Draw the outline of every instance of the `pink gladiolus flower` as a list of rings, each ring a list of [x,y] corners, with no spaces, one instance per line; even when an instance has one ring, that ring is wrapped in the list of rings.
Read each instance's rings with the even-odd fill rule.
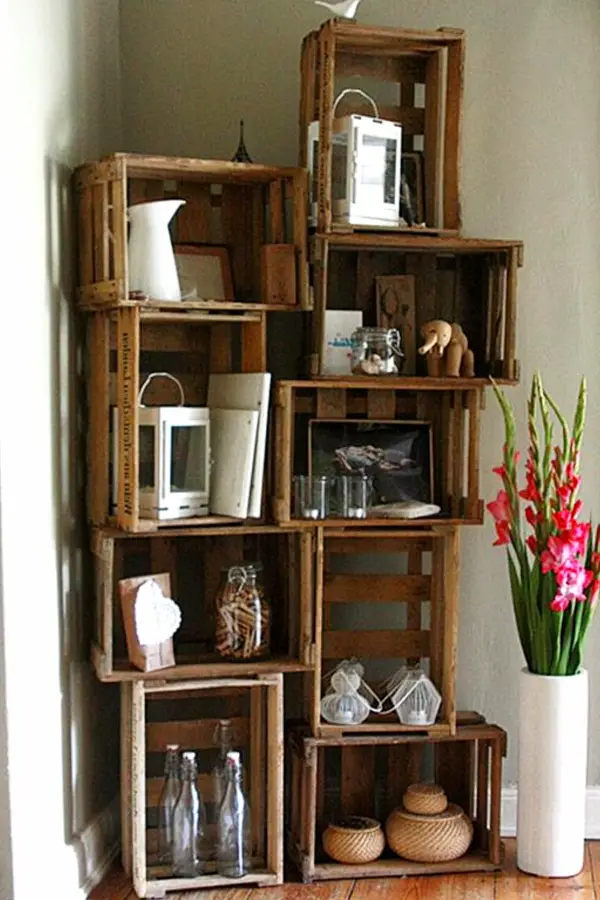
[[[497,499],[487,504],[487,509],[493,517],[496,523],[508,522],[510,515],[510,505],[508,493],[502,490],[498,492]]]
[[[529,506],[525,508],[525,517],[528,523],[533,527],[537,526],[539,519],[539,517],[535,510],[533,506]]]
[[[535,535],[531,535],[527,537],[526,542],[527,546],[534,556],[537,555],[538,549],[538,544]]]
[[[496,541],[494,541],[493,546],[501,546],[510,543],[510,526],[508,521],[495,521],[496,535]]]
[[[550,605],[550,609],[554,612],[564,612],[569,605],[570,601],[568,597],[557,593],[553,600],[551,601]]]
[[[492,472],[495,474],[499,475],[502,479],[506,479],[507,473],[506,467],[503,463],[500,466],[492,468]]]
[[[564,539],[568,542],[575,548],[577,553],[581,554],[585,553],[587,546],[590,530],[590,524],[573,522],[568,530],[564,534]]]
[[[571,543],[557,536],[552,536],[548,538],[547,547],[542,553],[540,557],[542,572],[546,574],[551,571],[557,572],[561,567],[573,560],[576,553],[575,549]]]
[[[575,560],[571,560],[560,567],[556,570],[555,574],[558,590],[555,599],[555,603],[561,598],[566,598],[567,604],[576,601],[586,600],[585,591],[592,581],[593,575],[591,571],[586,570],[582,564]]]

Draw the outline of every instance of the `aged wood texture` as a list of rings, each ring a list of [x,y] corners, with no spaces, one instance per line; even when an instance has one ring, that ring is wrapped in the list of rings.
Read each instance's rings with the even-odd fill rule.
[[[353,877],[369,879],[386,876],[488,871],[500,868],[500,825],[494,798],[499,799],[495,778],[501,771],[506,736],[502,729],[479,720],[471,724],[459,724],[455,737],[447,735],[424,736],[395,734],[313,738],[306,735],[306,729],[291,730],[289,741],[290,756],[299,767],[302,790],[291,795],[289,850],[305,881]],[[487,797],[491,797],[490,829],[489,836],[477,827],[474,842],[466,856],[447,864],[418,864],[395,858],[384,858],[365,865],[345,866],[328,859],[322,851],[321,834],[328,821],[340,815],[367,815],[383,820],[400,801],[407,784],[424,779],[431,749],[433,751],[434,777],[445,789],[451,801],[460,804],[468,815],[474,815],[473,801],[476,783],[482,793],[477,812],[487,821]],[[477,752],[482,745],[494,753],[496,773],[474,766]],[[322,811],[308,804],[306,790],[308,782],[315,797],[324,781],[328,784],[321,800]],[[459,714],[459,720],[468,721],[470,715]],[[307,830],[314,833],[310,842],[307,838]],[[307,809],[312,820],[306,822]]]
[[[138,302],[129,299],[127,279],[127,204],[157,199],[164,196],[179,196],[187,202],[173,223],[179,243],[212,245],[227,244],[235,277],[237,296],[255,305],[260,299],[260,249],[265,240],[264,221],[269,211],[273,243],[285,243],[293,247],[296,263],[293,290],[281,308],[309,308],[306,242],[307,180],[305,170],[216,161],[123,154],[116,154],[76,170],[75,183],[79,194],[80,274],[78,295],[81,307],[91,310],[124,306]]]
[[[395,715],[388,717],[374,716],[361,726],[335,726],[320,720],[320,700],[323,690],[322,675],[342,659],[356,656],[364,662],[375,659],[409,660],[413,663],[428,659],[435,682],[444,700],[437,726],[422,727],[424,731],[442,730],[451,733],[456,729],[455,706],[455,670],[457,635],[458,549],[458,530],[453,528],[397,533],[393,536],[381,531],[355,531],[350,538],[343,533],[335,538],[325,529],[321,579],[317,582],[316,603],[317,612],[316,645],[317,665],[314,672],[312,729],[314,734],[350,734],[356,731],[390,731],[411,730],[401,724]],[[332,608],[347,604],[346,608],[351,612],[374,603],[406,604],[406,625],[402,627],[359,630],[340,626],[340,616],[332,614]],[[381,572],[381,565],[375,575],[360,572],[358,559],[366,559],[372,554],[406,554],[406,574]],[[423,629],[421,607],[422,602],[429,602],[431,610],[430,629]],[[425,554],[432,554],[432,575],[425,574]],[[343,570],[351,557],[352,573]]]
[[[127,535],[117,531],[97,529],[92,532],[97,627],[94,660],[99,678],[106,682],[245,675],[284,671],[302,671],[312,667],[313,625],[313,595],[312,584],[313,536],[307,531],[257,525],[246,527],[226,527],[175,531],[175,537],[165,537],[162,532],[144,536]],[[222,660],[214,651],[214,613],[215,599],[223,568],[239,564],[243,559],[264,561],[265,594],[272,607],[271,653],[266,659],[235,661]],[[172,595],[182,610],[182,625],[174,637],[175,665],[152,672],[139,671],[129,661],[118,593],[120,581],[137,584],[142,578],[133,574],[142,571],[145,577],[163,572],[171,576]],[[144,655],[136,658],[140,668],[144,668]],[[127,620],[131,631],[132,623],[130,614]]]

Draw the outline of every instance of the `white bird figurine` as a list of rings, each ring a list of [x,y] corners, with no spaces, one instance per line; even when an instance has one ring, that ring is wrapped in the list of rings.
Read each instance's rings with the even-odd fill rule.
[[[314,0],[315,3],[325,7],[333,13],[335,17],[342,18],[351,19],[355,18],[356,12],[361,0],[342,0],[342,2],[334,3],[330,3],[325,0]]]

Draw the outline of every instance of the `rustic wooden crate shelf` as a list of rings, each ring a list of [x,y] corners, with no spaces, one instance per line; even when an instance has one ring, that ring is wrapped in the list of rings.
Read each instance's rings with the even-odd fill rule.
[[[307,173],[302,169],[218,161],[117,153],[100,161],[82,166],[76,172],[75,182],[79,200],[80,255],[79,302],[84,309],[110,308],[129,304],[127,261],[127,205],[169,197],[177,197],[187,201],[173,222],[174,239],[177,244],[218,245],[227,247],[231,263],[236,300],[266,302],[261,252],[265,246],[286,244],[292,248],[296,275],[286,289],[285,308],[310,309],[307,272]]]
[[[423,732],[429,735],[454,733],[456,726],[455,680],[458,598],[458,529],[450,527],[407,531],[363,528],[349,533],[317,530],[314,672],[307,676],[306,713],[313,735],[336,735],[360,732]],[[370,666],[387,664],[389,674],[404,663],[411,665],[427,660],[430,676],[442,696],[442,703],[436,724],[419,729],[401,725],[396,714],[375,717],[358,726],[335,726],[321,719],[320,704],[324,689],[323,678],[342,659],[356,656],[364,664],[367,680],[373,683]],[[381,610],[378,617],[388,622],[388,628],[374,628],[374,603]]]
[[[519,364],[516,358],[517,271],[523,262],[523,244],[518,241],[394,234],[353,234],[349,235],[318,235],[313,238],[311,253],[315,307],[312,323],[312,353],[310,369],[312,376],[320,375],[324,369],[323,353],[326,310],[354,309],[362,312],[364,325],[377,325],[376,290],[377,278],[395,276],[402,280],[411,293],[411,302],[414,306],[414,328],[409,335],[403,334],[404,349],[413,366],[406,377],[409,383],[414,374],[426,376],[426,360],[416,353],[421,325],[430,320],[439,319],[460,324],[474,353],[476,374],[480,384],[489,376],[513,383],[519,380]]]
[[[87,317],[87,344],[86,351],[88,406],[88,474],[87,485],[89,522],[94,525],[116,524],[121,528],[134,532],[169,530],[181,524],[140,517],[138,477],[139,455],[139,391],[145,377],[152,372],[168,372],[179,380],[183,388],[186,406],[206,406],[209,375],[213,373],[266,371],[266,312],[247,313],[241,322],[235,314],[228,321],[198,320],[181,311],[166,320],[155,321],[139,305],[108,311],[99,311]],[[178,401],[178,392],[170,381],[155,379],[144,393],[144,402],[148,405],[168,405]],[[111,509],[110,485],[112,466],[112,407],[118,408],[117,442],[120,478],[116,510]],[[207,516],[186,521],[187,526],[216,524],[231,521],[226,518]]]
[[[477,871],[492,871],[501,868],[502,851],[500,831],[502,760],[506,753],[506,733],[497,726],[487,724],[480,716],[458,713],[458,725],[455,736],[437,735],[419,736],[406,734],[311,738],[303,729],[291,729],[288,743],[290,774],[288,853],[306,881],[351,878],[387,877]],[[452,862],[431,864],[410,862],[394,856],[388,851],[377,861],[364,865],[343,865],[328,859],[321,846],[321,836],[329,822],[340,816],[367,815],[383,822],[394,808],[400,805],[404,791],[410,783],[433,780],[444,788],[450,801],[459,804],[474,821],[474,838],[468,854]]]
[[[172,534],[140,536],[128,535],[116,530],[95,529],[92,534],[95,580],[96,629],[92,658],[98,678],[106,682],[248,676],[262,673],[306,671],[312,668],[314,607],[313,592],[313,565],[315,538],[311,532],[273,526],[249,526],[242,528],[179,529]],[[264,561],[265,594],[272,606],[271,656],[263,660],[225,661],[214,652],[214,601],[223,568],[245,561]],[[169,572],[173,597],[182,609],[182,624],[174,639],[176,665],[150,674],[135,669],[128,661],[117,582],[124,578]]]
[[[176,878],[156,865],[158,803],[165,748],[168,743],[178,743],[183,749],[196,751],[199,768],[199,787],[207,808],[209,823],[215,819],[215,795],[211,771],[216,759],[214,736],[217,721],[227,716],[231,720],[235,747],[241,751],[251,812],[252,871],[240,882],[263,886],[281,884],[283,879],[283,678],[280,673],[251,678],[215,679],[210,681],[188,680],[168,683],[138,682],[121,686],[121,762],[122,858],[125,871],[132,876],[135,891],[140,898],[159,897],[171,892],[229,886],[233,882],[214,873],[214,866],[207,865],[206,873],[195,878]],[[209,839],[214,839],[214,826],[209,827]]]
[[[430,422],[433,442],[433,500],[441,507],[442,519],[459,520],[464,524],[480,524],[483,520],[483,502],[479,496],[480,411],[484,395],[483,385],[472,379],[460,379],[453,385],[450,379],[393,379],[388,383],[384,378],[335,380],[279,381],[274,392],[275,416],[274,446],[275,456],[273,515],[276,521],[285,524],[293,521],[292,480],[294,475],[308,473],[310,469],[309,450],[309,428],[312,420],[338,420],[350,423],[354,420],[418,422]]]
[[[459,190],[460,148],[463,81],[464,33],[457,29],[414,32],[402,29],[368,27],[338,19],[332,19],[304,38],[301,63],[300,158],[302,165],[307,161],[307,130],[310,122],[319,120],[318,176],[314,180],[312,200],[318,203],[318,222],[320,230],[330,232],[332,227],[332,132],[334,99],[340,85],[352,77],[352,87],[364,87],[378,104],[380,118],[402,123],[402,151],[423,151],[426,189],[426,221],[428,226],[456,230],[461,228]],[[373,114],[365,103],[351,106],[351,112]],[[389,106],[390,85],[395,85],[397,101]]]

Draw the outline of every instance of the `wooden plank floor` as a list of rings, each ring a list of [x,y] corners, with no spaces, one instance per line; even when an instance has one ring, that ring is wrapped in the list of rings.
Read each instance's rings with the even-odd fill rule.
[[[515,841],[505,841],[506,855],[504,870],[494,875],[464,875],[390,879],[369,879],[352,881],[324,882],[311,885],[292,884],[271,888],[232,888],[168,894],[166,900],[600,900],[600,841],[587,843],[584,871],[576,877],[569,879],[547,879],[537,878],[518,872],[515,865]],[[120,870],[114,870],[90,896],[89,900],[138,900],[129,880]]]

